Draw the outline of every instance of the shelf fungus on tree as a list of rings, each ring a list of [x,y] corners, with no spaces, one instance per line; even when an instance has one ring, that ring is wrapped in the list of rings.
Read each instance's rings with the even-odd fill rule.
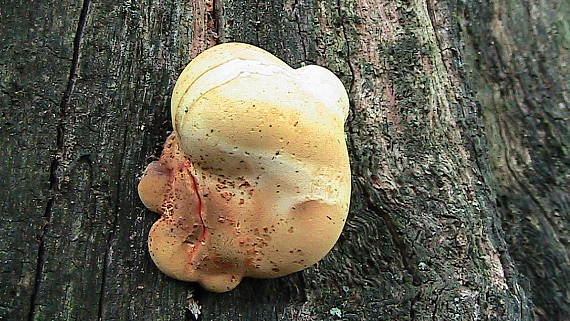
[[[227,292],[237,286],[243,277],[274,278],[302,270],[316,263],[329,252],[339,237],[347,216],[350,196],[350,169],[343,127],[348,113],[348,97],[340,80],[327,69],[313,65],[294,69],[264,50],[243,43],[229,43],[212,47],[193,59],[180,76],[174,89],[171,108],[174,131],[167,140],[161,158],[148,166],[138,188],[139,194],[145,206],[162,215],[150,231],[148,243],[152,259],[163,272],[176,279],[198,282],[209,291]]]

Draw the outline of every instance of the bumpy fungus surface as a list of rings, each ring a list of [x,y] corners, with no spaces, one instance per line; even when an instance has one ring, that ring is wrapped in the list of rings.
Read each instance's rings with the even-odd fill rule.
[[[187,66],[177,81],[172,98],[172,119],[174,132],[167,140],[161,158],[148,166],[139,186],[139,194],[145,206],[162,215],[150,231],[148,242],[152,259],[164,273],[177,279],[198,282],[209,291],[222,292],[231,290],[245,277],[273,278],[299,271],[319,261],[331,249],[341,233],[348,212],[350,192],[350,170],[343,128],[348,111],[348,97],[339,79],[327,69],[315,65],[294,69],[266,51],[247,44],[230,43],[216,46],[203,52]]]

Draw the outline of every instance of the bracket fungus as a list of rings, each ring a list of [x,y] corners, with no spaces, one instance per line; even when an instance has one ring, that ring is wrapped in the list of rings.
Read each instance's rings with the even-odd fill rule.
[[[148,241],[151,257],[162,272],[176,279],[198,282],[209,291],[225,292],[237,286],[243,277],[274,278],[302,270],[316,263],[329,252],[339,237],[347,216],[350,196],[350,168],[343,126],[348,113],[348,96],[340,80],[330,70],[314,65],[294,69],[268,52],[256,47],[241,43],[227,43],[210,48],[192,60],[179,77],[173,92],[171,110],[174,131],[166,141],[161,158],[148,166],[138,186],[139,195],[145,206],[162,216],[151,228]]]

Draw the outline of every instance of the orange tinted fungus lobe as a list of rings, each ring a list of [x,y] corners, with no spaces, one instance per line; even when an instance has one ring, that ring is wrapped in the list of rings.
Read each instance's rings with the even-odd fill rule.
[[[149,164],[137,190],[145,206],[161,216],[151,229],[148,242],[152,259],[162,272],[177,279],[198,282],[209,291],[222,292],[234,289],[243,277],[272,278],[289,274],[311,266],[325,256],[337,241],[345,222],[349,206],[350,188],[350,169],[343,127],[348,113],[348,97],[339,79],[327,69],[315,65],[294,69],[264,50],[243,43],[229,43],[212,47],[195,58],[180,75],[173,92],[171,113],[174,131],[167,140],[160,159]]]

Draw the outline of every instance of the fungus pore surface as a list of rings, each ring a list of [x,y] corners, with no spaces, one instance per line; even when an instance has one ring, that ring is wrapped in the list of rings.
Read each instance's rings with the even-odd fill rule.
[[[167,139],[160,159],[149,164],[138,186],[139,195],[145,206],[162,216],[151,228],[148,241],[150,255],[161,271],[176,279],[197,282],[210,291],[221,292],[233,289],[244,277],[273,278],[299,271],[316,263],[330,251],[340,235],[348,213],[350,194],[350,169],[343,127],[348,113],[348,97],[340,80],[327,69],[313,65],[294,69],[264,50],[243,43],[227,43],[210,48],[192,60],[179,77],[173,92],[171,109],[174,131]]]

